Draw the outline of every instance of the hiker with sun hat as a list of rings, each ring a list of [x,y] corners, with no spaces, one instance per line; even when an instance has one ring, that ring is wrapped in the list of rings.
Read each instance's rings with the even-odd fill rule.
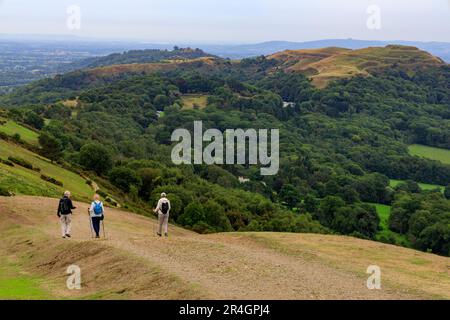
[[[158,230],[157,235],[161,237],[163,232],[166,237],[168,237],[168,225],[170,209],[171,209],[170,202],[167,197],[166,193],[162,193],[158,202],[157,206],[153,212],[158,213]]]

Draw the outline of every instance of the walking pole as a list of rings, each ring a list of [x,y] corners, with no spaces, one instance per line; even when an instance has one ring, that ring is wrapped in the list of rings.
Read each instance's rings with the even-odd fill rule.
[[[106,239],[106,232],[104,224],[104,220],[102,220],[102,225],[104,238]]]
[[[90,216],[90,211],[88,207],[88,216],[90,224],[90,228],[91,240],[94,236],[93,235],[93,227],[92,220]]]

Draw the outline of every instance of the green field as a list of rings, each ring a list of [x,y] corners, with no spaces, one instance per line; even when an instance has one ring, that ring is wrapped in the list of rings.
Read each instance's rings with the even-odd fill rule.
[[[54,197],[58,197],[66,190],[70,190],[76,199],[83,200],[91,199],[92,195],[92,189],[86,183],[85,179],[74,173],[53,164],[48,160],[35,154],[30,151],[13,144],[0,140],[0,158],[6,159],[10,156],[19,157],[31,163],[35,167],[40,168],[42,172],[36,172],[32,170],[26,169],[17,165],[11,167],[4,164],[0,164],[0,185],[8,190],[18,194]],[[40,174],[44,174],[57,180],[63,182],[64,186],[60,187],[45,181],[40,178]]]
[[[0,258],[0,299],[5,300],[34,300],[51,299],[50,295],[45,290],[41,288],[39,280],[28,275],[21,271],[20,267],[8,262],[5,258]]]
[[[398,245],[408,245],[409,241],[405,236],[389,230],[389,219],[391,212],[391,207],[387,205],[375,204],[371,203],[371,205],[375,206],[380,219],[380,229],[376,235],[376,240],[379,241],[386,239],[390,239]]]
[[[5,124],[1,125],[0,126],[0,132],[2,132],[10,136],[12,136],[16,134],[19,134],[22,139],[26,142],[30,144],[34,144],[34,145],[38,144],[38,138],[39,134],[34,131],[27,128],[16,123],[16,122],[8,120]],[[0,118],[0,120],[5,120],[3,119]]]
[[[432,147],[421,145],[412,145],[408,148],[410,154],[416,156],[433,160],[439,161],[445,164],[450,164],[450,150]]]
[[[421,189],[425,191],[440,189],[442,193],[443,191],[444,193],[445,188],[444,186],[429,184],[422,183],[418,183]],[[390,182],[390,186],[393,188],[406,181],[402,180],[399,180],[391,179]]]

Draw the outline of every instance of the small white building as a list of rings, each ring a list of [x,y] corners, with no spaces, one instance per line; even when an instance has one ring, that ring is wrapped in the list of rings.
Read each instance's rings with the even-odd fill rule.
[[[287,102],[283,101],[283,108],[286,108],[291,107],[291,108],[295,107],[295,103],[293,102]]]
[[[238,179],[241,184],[250,182],[250,179],[242,176],[241,176],[239,177],[238,178]]]

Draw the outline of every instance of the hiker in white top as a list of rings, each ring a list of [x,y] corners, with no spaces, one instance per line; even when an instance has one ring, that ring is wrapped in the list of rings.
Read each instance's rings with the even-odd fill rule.
[[[170,202],[167,198],[167,195],[164,193],[162,193],[159,201],[158,202],[157,206],[153,212],[158,213],[158,223],[159,225],[157,235],[161,237],[163,232],[166,237],[168,237],[168,225],[170,209],[171,209]]]
[[[104,221],[104,208],[103,204],[100,200],[100,196],[97,194],[95,194],[93,200],[89,209],[90,216],[92,223],[92,227],[95,232],[96,236],[96,238],[100,238],[100,224],[103,219]]]

